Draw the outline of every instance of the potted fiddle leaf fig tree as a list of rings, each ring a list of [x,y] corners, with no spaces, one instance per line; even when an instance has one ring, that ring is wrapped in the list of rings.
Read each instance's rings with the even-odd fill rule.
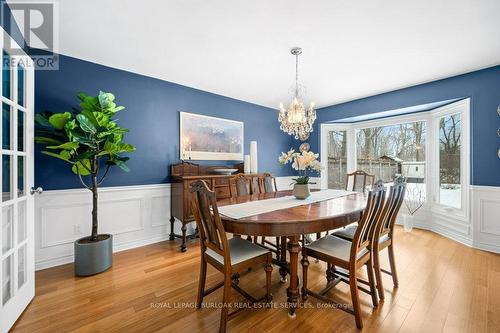
[[[67,163],[82,185],[92,193],[92,228],[91,235],[76,240],[74,244],[75,254],[75,274],[79,276],[93,275],[107,270],[112,264],[112,234],[98,234],[98,189],[108,174],[110,168],[117,167],[128,173],[129,169],[126,163],[130,158],[122,155],[135,151],[135,147],[130,144],[123,142],[124,134],[129,131],[119,126],[114,118],[115,114],[125,108],[116,105],[113,94],[100,91],[98,96],[90,96],[81,92],[77,96],[80,101],[80,108],[75,108],[70,112],[56,113],[45,111],[36,115],[35,120],[37,124],[35,142],[44,146],[42,153],[61,160]]]

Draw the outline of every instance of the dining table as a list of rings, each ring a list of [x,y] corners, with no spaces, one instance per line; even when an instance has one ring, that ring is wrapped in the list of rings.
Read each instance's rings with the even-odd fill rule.
[[[311,234],[317,234],[346,226],[359,220],[367,201],[367,195],[363,193],[357,193],[351,192],[341,196],[330,199],[314,202],[303,201],[294,206],[265,212],[254,215],[235,218],[219,214],[226,232],[241,235],[275,237],[281,237],[281,254],[278,262],[280,274],[283,282],[289,277],[289,285],[287,289],[287,305],[289,317],[295,318],[300,294],[298,274],[298,260],[301,249],[300,242],[302,235]],[[278,191],[271,193],[262,193],[228,198],[217,201],[217,207],[223,207],[229,205],[237,205],[242,208],[246,205],[238,205],[256,201],[260,201],[291,196],[293,191]],[[286,258],[286,250],[288,250],[289,258]]]

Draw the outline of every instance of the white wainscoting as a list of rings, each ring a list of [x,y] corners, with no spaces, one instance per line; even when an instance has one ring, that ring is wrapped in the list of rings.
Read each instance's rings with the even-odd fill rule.
[[[99,210],[100,232],[114,234],[114,252],[167,240],[170,230],[170,184],[165,184],[153,185],[102,188],[99,193]],[[88,190],[74,189],[70,190],[46,191],[37,197],[35,202],[36,270],[73,262],[73,241],[90,233],[91,194]],[[430,230],[467,245],[480,249],[500,253],[500,187],[471,186],[471,216],[469,221],[457,221],[432,213],[425,206],[416,216],[415,227]],[[291,189],[292,177],[277,177],[277,185],[279,190]],[[317,183],[313,188],[319,188],[320,182],[319,177],[310,180]],[[181,224],[176,221],[174,230],[179,234]],[[188,234],[194,230],[194,223],[188,227]]]
[[[170,225],[169,221],[170,213],[170,184],[165,184],[153,185],[118,187],[102,188],[99,192],[99,233],[113,233],[114,241],[114,252],[157,242],[168,239]],[[80,189],[66,190],[46,191],[35,199],[35,247],[36,269],[42,269],[66,263],[73,262],[73,240],[89,235],[91,228],[91,194],[88,190]],[[177,228],[181,229],[178,223]]]
[[[470,204],[471,210],[469,218],[464,220],[459,220],[431,211],[425,206],[418,212],[415,221],[415,227],[432,231],[471,247],[492,252],[500,253],[500,187],[486,186],[470,186]],[[401,214],[404,214],[405,208],[403,205],[397,223],[402,224]]]
[[[167,240],[170,232],[170,184],[150,185],[100,188],[99,193],[99,232],[114,234],[114,252]],[[35,246],[36,270],[73,262],[73,240],[89,235],[91,230],[91,194],[88,190],[80,189],[46,191],[35,199]],[[277,177],[278,190],[291,189],[292,177]],[[194,222],[188,225],[187,234],[194,232]],[[179,234],[181,223],[175,222],[175,232]],[[312,187],[319,187],[319,178],[312,178],[311,182],[317,182]]]
[[[481,249],[493,252],[500,253],[500,187],[478,186],[472,186],[471,194],[472,220],[472,246]]]

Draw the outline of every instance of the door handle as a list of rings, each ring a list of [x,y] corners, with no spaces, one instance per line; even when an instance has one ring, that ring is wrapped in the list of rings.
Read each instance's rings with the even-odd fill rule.
[[[43,192],[43,188],[41,187],[37,187],[36,190],[33,186],[30,190],[30,194],[32,195],[37,194],[42,194]]]

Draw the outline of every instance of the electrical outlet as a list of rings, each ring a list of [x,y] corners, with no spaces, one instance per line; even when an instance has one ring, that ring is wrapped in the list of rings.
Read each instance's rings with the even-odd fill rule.
[[[81,225],[79,224],[75,224],[74,227],[74,234],[77,235],[81,234],[82,233],[81,229]]]

